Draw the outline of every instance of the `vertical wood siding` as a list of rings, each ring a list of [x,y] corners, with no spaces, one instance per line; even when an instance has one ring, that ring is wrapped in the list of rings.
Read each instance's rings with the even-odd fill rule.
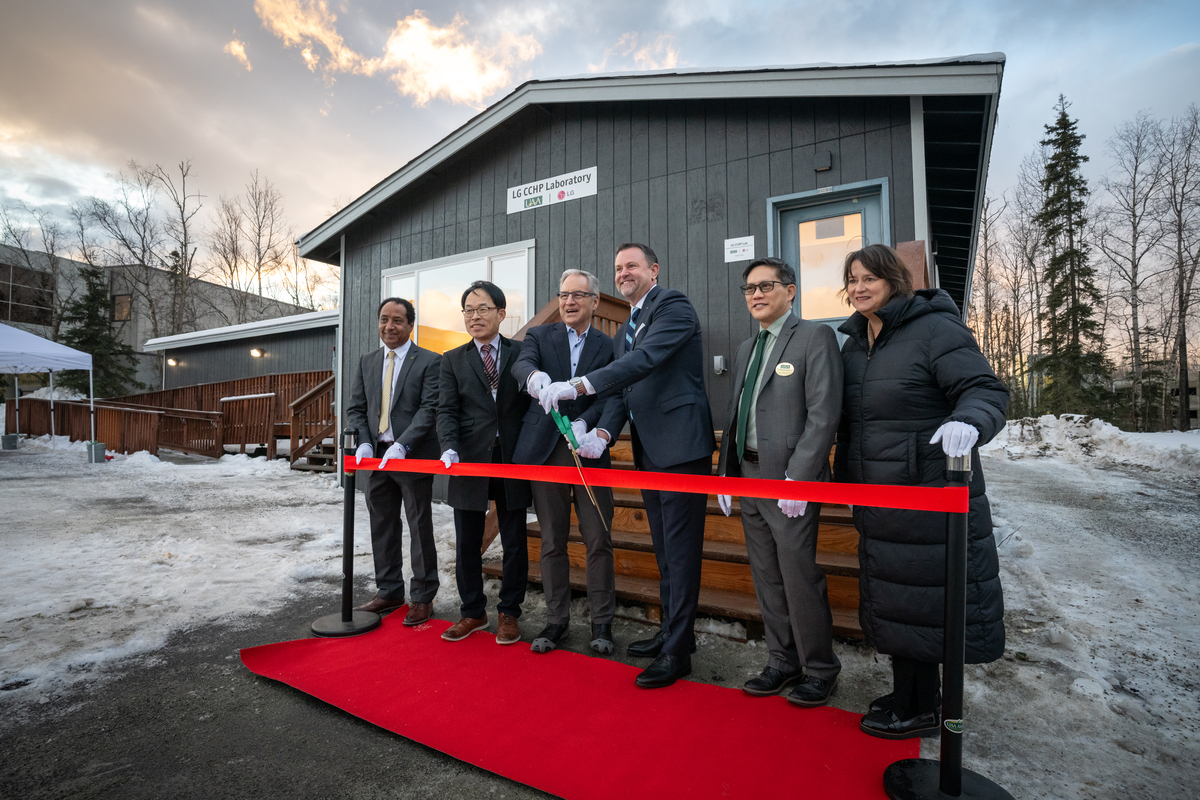
[[[343,403],[360,356],[378,346],[375,321],[382,269],[529,239],[536,239],[534,312],[550,299],[562,269],[577,267],[597,273],[604,289],[612,293],[614,247],[624,241],[645,241],[660,258],[660,284],[689,294],[704,327],[706,366],[716,354],[731,359],[739,344],[752,333],[752,322],[738,289],[744,264],[724,264],[723,239],[754,234],[757,255],[767,252],[766,198],[887,176],[892,243],[914,239],[909,98],[807,98],[571,104],[529,108],[447,163],[438,167],[346,233]],[[506,214],[506,188],[593,166],[598,168],[596,196],[511,215]],[[707,378],[712,407],[722,415],[731,389],[729,374],[714,376],[709,368]],[[814,172],[813,159],[825,151],[832,152],[832,170]]]
[[[234,380],[264,375],[328,370],[332,369],[333,351],[336,341],[336,326],[321,328],[171,349],[166,354],[180,362],[175,366],[165,366],[166,389]],[[257,359],[250,355],[251,348],[259,348],[265,354]]]

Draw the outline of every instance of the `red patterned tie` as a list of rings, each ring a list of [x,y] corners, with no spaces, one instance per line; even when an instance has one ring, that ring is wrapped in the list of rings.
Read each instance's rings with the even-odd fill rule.
[[[492,344],[484,344],[481,348],[485,374],[489,386],[492,391],[497,391],[498,387],[498,375],[495,360],[492,354]]]

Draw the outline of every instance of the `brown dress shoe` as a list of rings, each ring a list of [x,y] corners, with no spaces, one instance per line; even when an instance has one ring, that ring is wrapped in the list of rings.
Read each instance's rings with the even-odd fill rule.
[[[496,640],[498,644],[505,645],[515,644],[521,640],[521,634],[517,618],[511,615],[501,612],[499,615],[499,621],[497,629]]]
[[[353,610],[376,613],[384,616],[393,611],[405,605],[404,600],[388,600],[377,596],[368,602]]]
[[[431,603],[413,603],[403,621],[404,626],[414,627],[422,624],[430,619],[431,615]]]
[[[460,641],[475,631],[486,627],[488,623],[486,615],[482,618],[475,619],[463,617],[459,621],[442,633],[441,638],[448,641]]]

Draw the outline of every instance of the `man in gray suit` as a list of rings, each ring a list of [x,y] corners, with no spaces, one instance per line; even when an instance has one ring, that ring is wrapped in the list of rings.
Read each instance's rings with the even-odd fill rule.
[[[777,258],[753,260],[744,272],[742,289],[751,315],[761,328],[740,346],[734,361],[734,387],[725,418],[718,471],[723,476],[801,481],[829,480],[828,456],[835,436],[842,402],[843,368],[834,331],[828,325],[802,320],[791,313],[797,281],[792,267]],[[763,616],[770,661],[760,675],[747,682],[743,690],[755,696],[775,695],[791,687],[788,700],[800,706],[823,706],[832,695],[841,666],[832,646],[832,621],[824,573],[816,563],[819,504],[800,501],[741,498],[741,517],[756,593]],[[731,512],[731,496],[717,498],[726,516]]]
[[[384,346],[360,358],[345,415],[348,425],[357,431],[359,443],[356,460],[382,453],[382,462],[409,457],[434,460],[439,454],[435,425],[439,388],[440,356],[415,345],[410,339],[415,321],[415,309],[408,300],[388,297],[379,307],[378,332]],[[439,587],[431,508],[433,475],[376,471],[369,474],[366,491],[376,575],[377,595],[358,609],[384,614],[404,605],[401,505],[410,527],[411,549],[410,609],[403,623],[411,627],[429,620],[433,599]]]

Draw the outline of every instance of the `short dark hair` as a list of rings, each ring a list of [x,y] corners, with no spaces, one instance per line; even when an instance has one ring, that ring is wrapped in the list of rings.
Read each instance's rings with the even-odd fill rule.
[[[502,290],[496,285],[488,281],[480,280],[472,283],[463,293],[459,306],[465,308],[465,303],[467,298],[473,291],[480,290],[484,291],[490,298],[497,309],[506,309],[506,299]]]
[[[628,242],[622,244],[615,249],[614,256],[622,251],[629,249],[639,249],[643,254],[647,260],[648,265],[659,264],[658,259],[654,251],[647,245],[640,243],[632,242]]]
[[[384,307],[389,303],[396,303],[404,308],[407,316],[407,322],[410,324],[415,324],[415,309],[412,303],[408,300],[396,297],[384,298],[377,311],[377,316],[381,313]]]
[[[770,257],[755,259],[744,269],[742,279],[746,282],[750,273],[756,268],[760,266],[765,266],[773,268],[776,271],[777,279],[785,285],[795,285],[796,281],[796,275],[791,266],[781,259]]]
[[[842,294],[845,298],[847,305],[851,304],[847,291],[853,263],[857,261],[874,276],[887,282],[891,290],[891,297],[898,296],[911,297],[914,293],[911,274],[895,250],[883,244],[873,244],[847,254],[844,263]]]

